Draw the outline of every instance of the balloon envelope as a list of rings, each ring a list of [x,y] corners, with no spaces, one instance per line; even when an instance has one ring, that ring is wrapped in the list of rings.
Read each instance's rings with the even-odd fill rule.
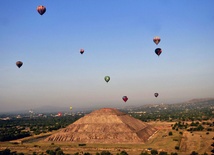
[[[158,56],[162,53],[162,49],[161,48],[157,48],[156,47],[155,52]]]
[[[157,45],[158,45],[161,40],[160,37],[157,36],[153,38],[154,43]]]
[[[158,97],[159,94],[158,93],[154,93],[154,96],[157,97]]]
[[[37,10],[40,15],[43,15],[46,11],[46,7],[41,5],[37,7]]]
[[[104,79],[107,83],[110,81],[110,77],[109,76],[105,76]]]
[[[124,101],[125,103],[128,99],[128,97],[127,96],[123,96],[122,98]]]
[[[23,64],[23,62],[19,61],[17,61],[16,64],[19,69]]]
[[[80,49],[80,53],[83,54],[84,53],[84,49]]]

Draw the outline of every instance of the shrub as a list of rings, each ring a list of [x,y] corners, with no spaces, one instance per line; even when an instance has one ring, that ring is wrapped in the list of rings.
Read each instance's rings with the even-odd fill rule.
[[[141,154],[139,155],[150,155],[146,152],[141,152]]]
[[[189,155],[198,155],[198,153],[194,151]]]
[[[158,151],[156,150],[151,150],[151,154],[153,155],[157,155],[158,153]]]
[[[158,154],[161,155],[167,155],[167,152],[162,151]]]
[[[175,149],[178,150],[179,150],[179,146],[175,146]]]
[[[127,152],[123,150],[124,151],[121,151],[119,155],[128,155],[128,153]]]
[[[109,151],[105,151],[105,150],[101,152],[101,155],[112,155]]]

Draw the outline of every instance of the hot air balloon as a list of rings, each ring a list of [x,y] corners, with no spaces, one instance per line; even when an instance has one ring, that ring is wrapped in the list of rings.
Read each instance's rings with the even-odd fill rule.
[[[105,76],[104,79],[107,83],[110,81],[110,77],[109,76]]]
[[[153,38],[154,43],[157,45],[158,45],[161,40],[160,37],[157,36]]]
[[[46,7],[41,5],[37,7],[37,10],[40,15],[43,15],[46,11]]]
[[[156,47],[155,52],[158,56],[162,53],[162,49],[161,48],[157,48]]]
[[[125,103],[128,99],[128,97],[127,96],[123,96],[122,98],[124,101]]]
[[[154,96],[157,97],[158,97],[159,94],[158,93],[154,93]]]
[[[19,69],[23,64],[23,62],[19,61],[17,61],[16,64]]]
[[[83,54],[84,53],[84,49],[80,49],[80,53]]]

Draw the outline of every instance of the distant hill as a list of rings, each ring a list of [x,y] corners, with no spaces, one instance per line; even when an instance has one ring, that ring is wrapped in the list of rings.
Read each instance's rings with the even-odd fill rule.
[[[186,102],[191,103],[197,103],[206,101],[210,101],[214,100],[214,98],[200,98],[196,99],[192,99]]]
[[[210,109],[210,108],[214,109],[214,98],[202,98],[198,99],[193,99],[182,103],[166,104],[147,104],[140,106],[138,106],[126,107],[120,110],[129,111],[143,111],[150,112],[159,110],[169,110],[167,111],[176,110],[183,111],[185,110],[196,109],[198,110],[207,108]]]
[[[207,107],[214,106],[214,98],[196,98],[185,102],[180,103],[166,104],[145,104],[141,106],[135,106],[137,105],[122,107],[123,108],[119,107],[117,109],[122,111],[133,110],[142,110],[146,108],[156,107],[158,106],[164,108],[177,108],[181,109],[194,108],[198,106],[203,107]],[[0,114],[14,114],[29,113],[29,110],[31,110],[36,113],[51,113],[66,112],[70,112],[70,111],[69,107],[65,107],[49,105],[31,109],[25,109],[17,111],[5,112]],[[74,112],[78,112],[82,111],[88,113],[99,108],[91,107],[87,107],[85,108],[75,108],[71,111]]]

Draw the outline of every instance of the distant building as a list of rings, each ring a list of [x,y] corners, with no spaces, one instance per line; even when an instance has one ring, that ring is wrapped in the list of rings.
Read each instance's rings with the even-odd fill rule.
[[[0,120],[10,120],[10,117],[6,117],[4,118],[0,118]]]

